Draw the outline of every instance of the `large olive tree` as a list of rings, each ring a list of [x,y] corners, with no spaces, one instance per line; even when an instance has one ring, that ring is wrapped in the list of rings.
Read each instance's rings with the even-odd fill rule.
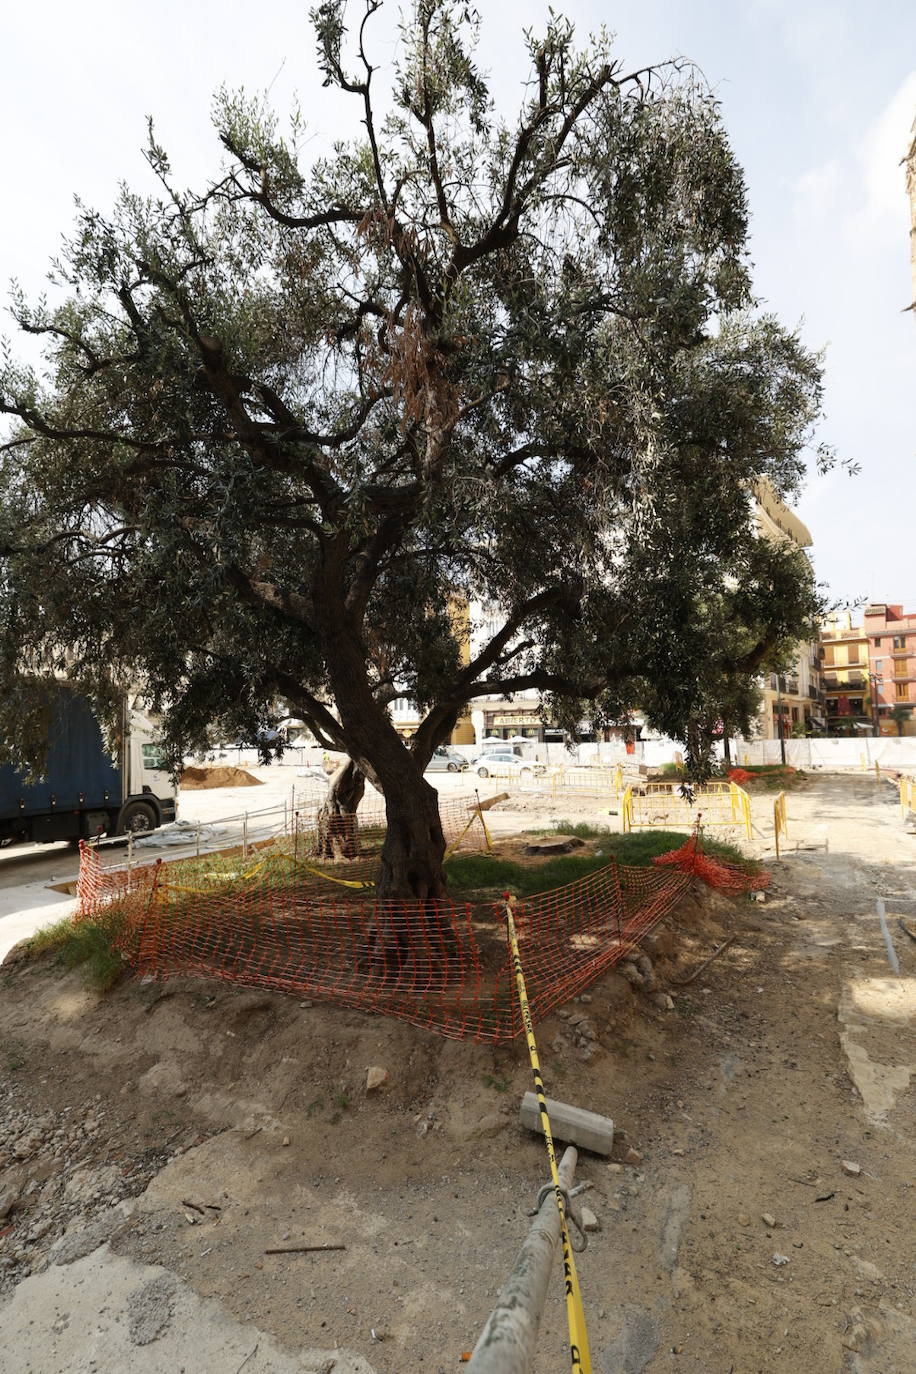
[[[442,825],[423,767],[474,696],[538,688],[559,718],[613,718],[642,698],[669,729],[688,729],[708,655],[723,657],[722,619],[729,598],[743,598],[744,634],[721,671],[751,674],[809,615],[806,568],[751,536],[752,483],[765,477],[784,495],[796,487],[820,398],[820,366],[791,333],[751,313],[745,189],[710,92],[683,62],[628,73],[603,37],[580,49],[560,18],[528,42],[531,73],[515,120],[497,114],[473,57],[473,21],[454,0],[420,0],[402,39],[391,115],[377,118],[369,25],[381,0],[366,0],[356,34],[346,33],[344,0],[327,0],[313,12],[325,82],[353,95],[363,132],[306,167],[264,103],[222,94],[215,115],[226,158],[216,179],[198,191],[179,188],[151,130],[146,156],[163,187],[158,198],[123,192],[110,216],[84,208],[55,268],[55,304],[14,302],[19,327],[45,340],[45,365],[36,371],[8,362],[0,378],[0,408],[14,420],[0,459],[0,659],[6,687],[2,735],[22,741],[22,671],[34,682],[61,667],[98,698],[112,681],[139,682],[161,709],[172,757],[222,731],[256,733],[278,696],[291,703],[321,741],[342,750],[383,789],[389,821],[379,895],[425,897],[444,892]],[[464,662],[455,599],[500,609],[499,629]],[[394,730],[387,707],[396,693],[413,696],[425,714],[409,745]],[[779,608],[770,594],[774,578],[790,587]]]

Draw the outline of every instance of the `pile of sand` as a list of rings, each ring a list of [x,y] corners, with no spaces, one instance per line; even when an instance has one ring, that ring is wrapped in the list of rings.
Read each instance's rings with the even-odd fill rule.
[[[262,785],[262,781],[243,769],[233,766],[217,765],[208,767],[188,766],[183,769],[180,775],[181,787],[187,789],[197,789]]]

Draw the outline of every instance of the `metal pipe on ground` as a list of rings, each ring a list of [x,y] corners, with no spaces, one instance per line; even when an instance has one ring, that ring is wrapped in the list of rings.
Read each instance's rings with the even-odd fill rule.
[[[500,1292],[499,1301],[491,1314],[475,1347],[468,1368],[470,1374],[529,1374],[535,1354],[538,1330],[560,1232],[560,1217],[555,1195],[552,1189],[545,1197],[517,1258],[514,1268]],[[565,1151],[558,1169],[561,1186],[570,1192],[579,1152],[571,1145]]]

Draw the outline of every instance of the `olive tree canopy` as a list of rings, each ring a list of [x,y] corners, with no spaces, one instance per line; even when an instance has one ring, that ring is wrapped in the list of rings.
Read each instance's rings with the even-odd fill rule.
[[[7,688],[1,734],[24,741],[23,671],[34,683],[62,668],[99,700],[113,683],[134,681],[161,710],[172,757],[228,732],[255,735],[282,696],[323,742],[346,752],[385,792],[389,823],[380,893],[433,897],[443,892],[441,824],[422,768],[473,697],[536,688],[559,720],[613,720],[641,700],[666,729],[683,735],[717,679],[752,674],[805,628],[815,605],[804,558],[752,537],[753,483],[766,478],[782,496],[796,489],[821,399],[820,362],[772,318],[754,313],[749,276],[745,187],[711,93],[686,62],[628,72],[603,35],[580,48],[561,18],[527,41],[531,72],[516,117],[501,117],[474,62],[474,16],[454,0],[420,0],[402,38],[388,116],[376,115],[371,19],[380,0],[357,7],[327,0],[313,12],[324,82],[353,95],[362,133],[307,165],[264,101],[221,93],[214,117],[226,156],[213,182],[197,190],[179,187],[151,127],[146,156],[163,189],[151,199],[123,189],[110,216],[84,207],[54,269],[55,304],[13,302],[19,327],[45,340],[44,366],[35,371],[8,360],[0,376],[0,409],[14,420],[0,459],[0,671]],[[496,608],[500,627],[466,661],[456,604]],[[392,728],[388,706],[396,694],[414,697],[424,717],[409,745]]]

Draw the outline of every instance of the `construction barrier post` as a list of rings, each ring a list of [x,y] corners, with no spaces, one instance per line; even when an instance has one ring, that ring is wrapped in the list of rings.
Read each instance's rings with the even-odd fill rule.
[[[785,792],[780,792],[774,800],[774,826],[776,857],[778,861],[780,855],[780,835],[787,836],[787,817]]]
[[[476,813],[480,820],[484,833],[487,851],[488,853],[492,853],[492,846],[490,834],[480,802],[479,790],[475,788],[475,797],[477,805]]]
[[[511,1274],[501,1289],[499,1301],[490,1316],[473,1351],[468,1374],[529,1374],[535,1356],[538,1328],[546,1296],[560,1229],[560,1215],[552,1191],[544,1199],[520,1251]],[[572,1187],[578,1154],[575,1148],[571,1146],[566,1149],[558,1168],[560,1184],[569,1193]]]

